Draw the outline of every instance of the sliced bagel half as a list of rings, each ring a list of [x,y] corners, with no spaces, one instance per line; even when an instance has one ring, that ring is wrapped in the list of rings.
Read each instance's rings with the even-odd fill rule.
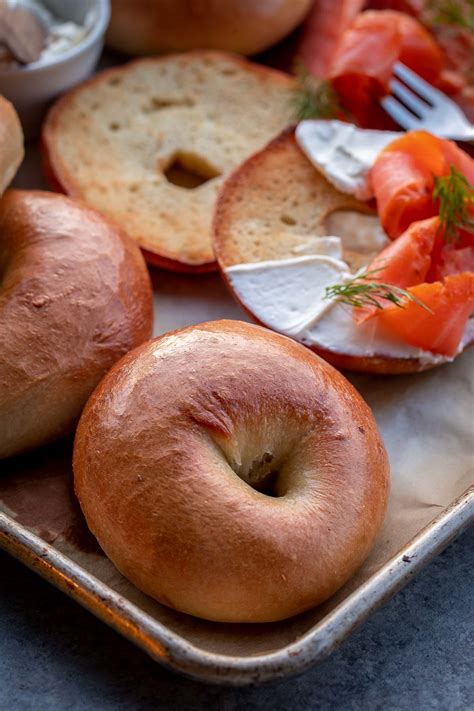
[[[236,169],[224,184],[220,192],[214,217],[214,249],[223,277],[235,297],[252,318],[263,325],[295,338],[339,368],[372,373],[395,374],[418,372],[452,360],[399,342],[380,331],[376,317],[360,327],[352,323],[351,308],[339,303],[316,304],[324,290],[316,283],[320,277],[321,255],[333,257],[328,264],[334,271],[334,282],[345,264],[350,273],[369,263],[383,248],[387,242],[375,214],[368,205],[338,191],[315,169],[297,145],[293,129],[287,129]],[[474,322],[469,319],[459,353],[474,342]],[[340,237],[339,253],[333,253],[335,237]]]
[[[104,71],[60,98],[48,113],[43,130],[43,151],[45,171],[52,187],[81,200],[116,222],[138,242],[149,262],[177,271],[208,271],[216,268],[212,247],[211,223],[217,192],[225,177],[241,162],[286,126],[291,115],[290,97],[296,83],[289,75],[222,52],[204,50],[143,59]]]

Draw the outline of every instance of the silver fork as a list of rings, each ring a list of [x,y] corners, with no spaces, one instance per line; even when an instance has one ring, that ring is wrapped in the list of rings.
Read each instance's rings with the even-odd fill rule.
[[[393,73],[395,77],[390,83],[390,89],[393,95],[385,97],[380,101],[385,110],[399,125],[408,130],[426,130],[440,137],[463,141],[474,141],[474,127],[468,120],[460,108],[442,92],[435,88],[399,61],[394,67]]]

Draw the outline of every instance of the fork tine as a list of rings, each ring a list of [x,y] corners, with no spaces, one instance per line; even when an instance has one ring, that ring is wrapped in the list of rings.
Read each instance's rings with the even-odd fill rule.
[[[401,126],[407,129],[411,129],[416,128],[419,122],[417,118],[397,100],[390,96],[382,98],[381,103],[386,112]]]
[[[398,62],[393,66],[393,73],[397,78],[402,80],[405,84],[413,90],[422,98],[432,104],[434,104],[437,99],[445,98],[443,94],[402,63]]]
[[[390,83],[390,88],[393,95],[405,104],[410,109],[421,118],[427,111],[431,110],[431,106],[420,99],[411,91],[398,81],[393,79]]]

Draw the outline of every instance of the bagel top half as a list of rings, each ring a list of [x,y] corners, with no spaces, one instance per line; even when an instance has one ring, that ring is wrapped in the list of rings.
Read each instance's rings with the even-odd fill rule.
[[[45,167],[52,186],[84,201],[121,225],[144,248],[147,260],[166,268],[187,271],[215,269],[211,235],[211,222],[217,191],[226,175],[248,156],[262,146],[288,123],[291,112],[289,100],[295,81],[288,75],[222,52],[202,50],[187,53],[142,59],[105,71],[63,96],[52,108],[44,124],[43,137]]]
[[[62,195],[40,191],[8,190],[0,200],[0,459],[44,444],[65,435],[73,428],[88,397],[101,378],[120,357],[151,335],[152,317],[151,286],[145,262],[135,243],[96,212]]]
[[[383,518],[388,494],[388,459],[370,409],[347,380],[331,366],[295,341],[258,326],[236,321],[216,321],[182,329],[150,341],[124,357],[104,378],[85,407],[76,435],[73,460],[75,488],[89,527],[117,568],[139,588],[168,606],[203,618],[231,622],[260,622],[282,619],[321,603],[342,585],[367,556]]]

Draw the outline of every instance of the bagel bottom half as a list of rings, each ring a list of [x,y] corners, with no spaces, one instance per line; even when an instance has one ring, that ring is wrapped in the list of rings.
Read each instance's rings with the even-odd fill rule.
[[[260,327],[236,321],[216,321],[195,326],[161,336],[135,349],[112,368],[94,392],[81,417],[74,445],[75,488],[90,529],[117,568],[139,588],[168,606],[204,619],[232,622],[262,622],[283,619],[317,605],[334,593],[363,562],[373,543],[385,511],[389,478],[387,455],[370,409],[343,375],[301,345]]]

